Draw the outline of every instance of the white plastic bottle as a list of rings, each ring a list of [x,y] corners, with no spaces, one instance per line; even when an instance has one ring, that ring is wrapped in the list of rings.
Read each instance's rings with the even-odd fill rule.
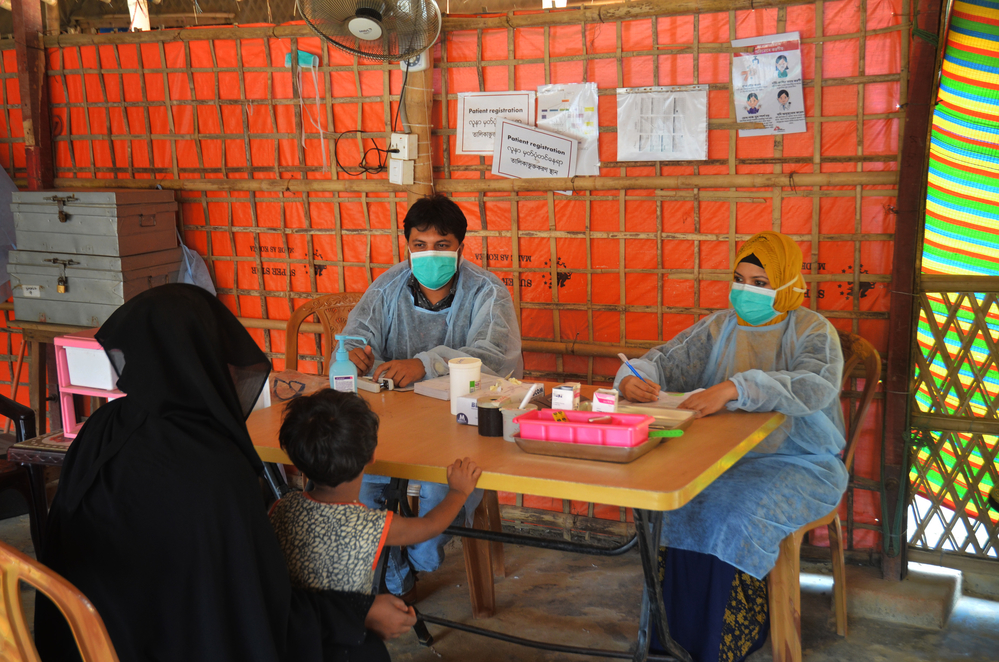
[[[329,371],[330,387],[337,391],[357,393],[357,369],[354,363],[349,359],[349,355],[344,340],[357,340],[366,345],[366,338],[346,335],[336,335],[335,337],[338,342],[335,361],[331,366]]]

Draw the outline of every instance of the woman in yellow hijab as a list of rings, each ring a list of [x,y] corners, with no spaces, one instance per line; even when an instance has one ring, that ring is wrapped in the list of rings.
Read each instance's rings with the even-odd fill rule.
[[[848,474],[838,455],[845,445],[843,418],[838,398],[843,362],[837,332],[823,316],[802,306],[806,289],[801,273],[802,255],[796,243],[785,235],[765,231],[750,238],[737,253],[729,300],[732,307],[710,315],[632,363],[645,380],[635,378],[625,366],[615,381],[625,399],[641,402],[655,401],[661,390],[690,393],[681,406],[704,416],[723,410],[776,411],[788,416],[782,425],[683,508],[665,514],[660,561],[667,615],[674,638],[689,651],[697,662],[736,662],[763,644],[768,631],[766,576],[776,562],[781,539],[835,508],[847,486]]]

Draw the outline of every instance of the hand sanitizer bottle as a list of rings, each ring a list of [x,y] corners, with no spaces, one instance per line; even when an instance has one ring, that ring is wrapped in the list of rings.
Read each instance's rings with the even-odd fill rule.
[[[357,340],[366,345],[366,338],[339,334],[334,336],[338,342],[335,361],[331,366],[329,373],[330,387],[337,391],[357,393],[357,369],[355,365],[349,358],[348,350],[345,346],[345,340]]]

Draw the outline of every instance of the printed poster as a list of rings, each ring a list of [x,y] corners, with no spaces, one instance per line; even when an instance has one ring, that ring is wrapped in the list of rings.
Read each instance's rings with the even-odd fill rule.
[[[600,176],[599,147],[598,96],[597,84],[593,83],[577,83],[575,84],[556,84],[539,86],[537,92],[538,112],[537,127],[573,138],[579,141],[579,154],[576,166],[576,175],[587,176]]]
[[[617,157],[619,161],[682,161],[707,159],[707,85],[667,87],[617,88]]]
[[[509,92],[470,92],[458,94],[458,121],[456,129],[456,154],[489,156],[493,154],[498,120],[504,118],[531,125],[535,123],[535,93],[531,91],[513,91]]]
[[[499,125],[492,164],[492,174],[510,178],[570,178],[577,175],[578,141],[574,138],[504,119],[499,121]]]
[[[806,131],[802,78],[800,39],[798,32],[793,32],[732,41],[732,47],[743,50],[733,56],[732,86],[737,119],[738,123],[762,123],[765,128],[740,130],[739,137],[779,134],[801,133]]]

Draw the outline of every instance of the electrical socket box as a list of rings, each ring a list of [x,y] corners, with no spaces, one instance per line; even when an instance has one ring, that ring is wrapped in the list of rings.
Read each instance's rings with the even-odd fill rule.
[[[418,144],[418,136],[414,134],[392,133],[390,140],[390,150],[399,150],[395,153],[390,153],[390,158],[401,160],[415,160],[417,156]]]
[[[412,185],[414,181],[415,160],[389,159],[389,179],[390,183],[400,185]]]

